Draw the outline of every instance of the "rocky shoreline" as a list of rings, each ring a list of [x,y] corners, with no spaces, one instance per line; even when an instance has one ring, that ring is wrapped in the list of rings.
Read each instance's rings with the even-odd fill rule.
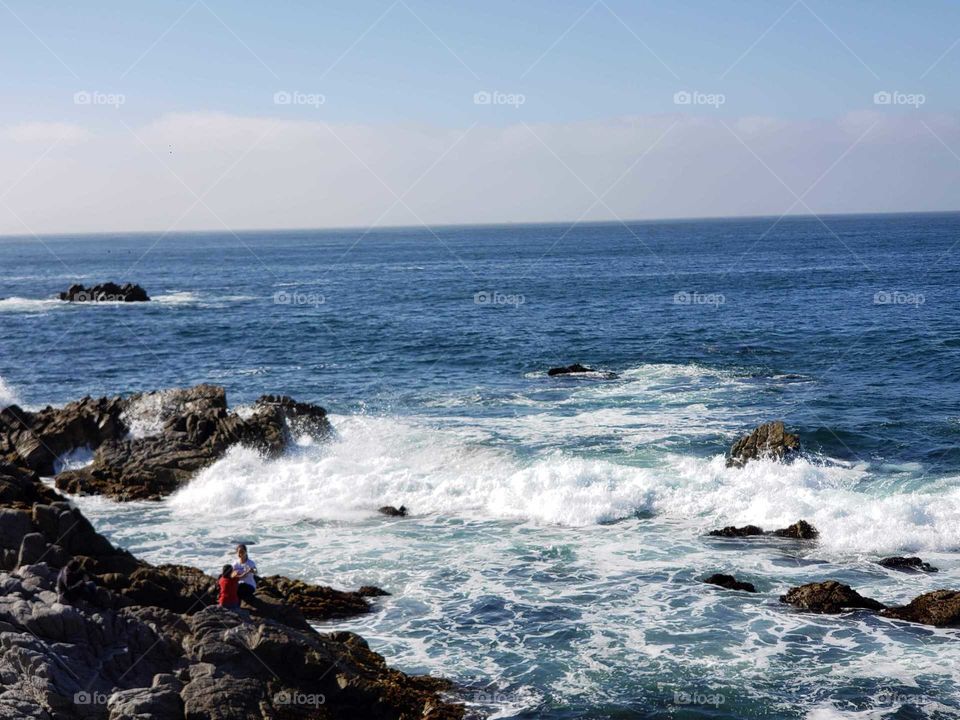
[[[81,401],[31,414],[13,406],[0,413],[0,718],[136,718],[140,720],[192,719],[349,718],[448,720],[463,717],[464,707],[443,699],[451,684],[439,678],[409,676],[393,669],[357,635],[347,632],[318,633],[308,622],[350,617],[373,610],[369,598],[387,593],[372,586],[349,593],[278,576],[262,577],[252,603],[235,612],[216,606],[214,579],[196,568],[177,565],[152,565],[110,544],[66,498],[43,483],[40,474],[56,473],[59,456],[84,446],[95,451],[91,466],[57,474],[57,486],[124,499],[162,497],[239,442],[269,453],[281,453],[295,431],[321,436],[331,432],[324,410],[283,397],[262,397],[244,417],[227,410],[224,389],[201,385],[188,390]],[[61,603],[55,590],[57,571],[73,558],[96,584],[95,595],[72,604]],[[131,412],[144,403],[157,409],[162,423],[154,434],[130,438]]]

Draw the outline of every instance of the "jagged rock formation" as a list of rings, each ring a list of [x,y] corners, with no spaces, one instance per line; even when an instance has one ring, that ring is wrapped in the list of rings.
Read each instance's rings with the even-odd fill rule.
[[[764,458],[779,460],[787,459],[800,451],[800,441],[798,436],[787,432],[782,421],[775,421],[762,424],[756,428],[750,433],[736,441],[732,446],[726,461],[727,467],[743,467],[749,460]]]

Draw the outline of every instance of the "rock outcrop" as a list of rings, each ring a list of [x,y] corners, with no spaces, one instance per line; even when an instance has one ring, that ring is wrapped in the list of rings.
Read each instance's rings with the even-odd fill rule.
[[[787,432],[782,421],[775,421],[760,425],[747,435],[736,441],[732,446],[726,461],[727,467],[743,467],[749,460],[767,458],[778,460],[786,459],[800,452],[800,441],[798,436]]]
[[[599,371],[582,365],[577,362],[571,365],[551,368],[547,371],[547,375],[551,377],[570,375],[576,375],[591,374],[596,377],[600,377],[604,379],[615,379],[618,377],[616,373],[607,371]]]
[[[728,589],[753,593],[758,592],[752,583],[737,580],[733,575],[717,573],[704,580],[705,583],[719,586]]]
[[[143,288],[137,284],[127,283],[123,285],[109,282],[88,287],[81,284],[74,284],[66,291],[59,294],[59,300],[73,302],[146,302],[151,299]]]
[[[741,538],[765,535],[786,538],[808,540],[819,538],[819,531],[807,521],[801,519],[786,528],[767,532],[755,525],[748,525],[740,527],[732,526],[727,526],[721,529],[709,531],[708,536],[730,538]]]
[[[573,374],[593,372],[592,369],[575,362],[574,364],[567,366],[550,368],[548,371],[548,376],[552,376]]]
[[[888,608],[881,613],[885,617],[941,627],[960,627],[960,591],[940,589],[919,596],[912,601],[908,605]]]
[[[921,572],[934,573],[939,571],[937,568],[925,562],[920,557],[909,557],[893,556],[879,560],[878,564],[887,568],[908,572]]]
[[[884,609],[884,605],[872,599],[864,597],[848,586],[833,580],[829,580],[824,582],[812,583],[792,588],[784,595],[779,598],[781,602],[792,605],[803,611],[826,614],[837,614],[848,610],[865,609],[875,611]]]
[[[378,509],[378,513],[391,517],[406,517],[408,514],[408,510],[403,504],[399,508],[394,506],[383,506]]]
[[[56,473],[58,457],[82,447],[94,451],[93,463],[81,469],[61,472],[56,477],[57,488],[76,494],[103,494],[119,500],[157,499],[173,492],[197,472],[222,457],[231,446],[239,444],[253,447],[269,456],[277,456],[288,446],[293,436],[305,433],[320,438],[332,432],[323,408],[280,396],[262,396],[244,416],[228,410],[225,390],[220,386],[200,385],[191,388],[139,394],[126,398],[90,398],[33,413],[11,406],[0,411],[0,456],[23,464],[45,476]],[[129,435],[133,417],[148,414],[154,427],[139,438]]]
[[[763,529],[754,525],[747,525],[742,527],[731,526],[727,526],[721,529],[711,531],[707,534],[711,536],[731,538],[738,538],[763,535],[765,533]]]
[[[463,708],[440,698],[450,684],[435,678],[410,677],[392,669],[360,637],[348,632],[318,633],[305,619],[328,619],[370,610],[364,596],[383,592],[369,587],[362,593],[345,593],[275,576],[262,579],[252,603],[239,612],[213,606],[213,578],[194,568],[172,565],[153,566],[112,545],[64,498],[41,483],[38,475],[26,467],[0,464],[0,571],[0,718],[86,718],[156,720],[179,719],[366,718],[382,719],[417,718],[444,720],[463,717]],[[55,590],[56,570],[72,558],[79,560],[85,573],[98,583],[94,594],[72,604],[61,603]]]
[[[816,539],[819,535],[819,531],[814,527],[804,520],[800,520],[786,528],[773,531],[771,534],[778,537],[807,540]]]

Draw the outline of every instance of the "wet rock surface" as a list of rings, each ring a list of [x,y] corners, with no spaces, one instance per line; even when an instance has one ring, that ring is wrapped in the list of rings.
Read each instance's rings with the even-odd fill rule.
[[[93,462],[82,469],[62,471],[56,475],[56,487],[73,494],[102,494],[118,500],[157,499],[173,492],[200,470],[218,460],[234,445],[246,445],[274,458],[285,450],[296,435],[308,434],[318,439],[328,436],[332,430],[323,408],[281,396],[264,396],[257,400],[250,413],[243,416],[228,410],[225,390],[220,386],[200,385],[190,388],[138,394],[127,398],[88,398],[57,408],[49,407],[33,414],[13,405],[0,412],[0,457],[26,466],[46,476],[58,472],[58,458],[79,448],[94,451]],[[148,413],[155,426],[147,435],[131,436],[131,426],[138,413]]]
[[[847,585],[831,580],[822,582],[812,583],[792,588],[780,598],[781,602],[791,605],[805,611],[826,614],[837,614],[849,610],[864,609],[876,611],[884,609],[884,605],[872,599],[864,597]]]
[[[787,432],[782,421],[773,421],[761,425],[735,442],[731,448],[726,461],[727,467],[742,467],[750,460],[765,458],[780,460],[788,459],[799,453],[801,447],[799,437],[794,434]]]

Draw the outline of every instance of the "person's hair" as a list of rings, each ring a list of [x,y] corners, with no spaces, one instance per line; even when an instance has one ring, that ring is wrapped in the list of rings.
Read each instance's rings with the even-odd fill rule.
[[[236,550],[239,554],[240,551],[247,553],[247,549],[246,545],[241,543],[237,545]]]
[[[233,567],[229,564],[225,564],[222,569],[221,577],[228,578],[232,576],[233,572]]]
[[[68,562],[66,566],[67,569],[72,571],[80,569],[81,565],[80,561],[75,558],[71,558]]]

